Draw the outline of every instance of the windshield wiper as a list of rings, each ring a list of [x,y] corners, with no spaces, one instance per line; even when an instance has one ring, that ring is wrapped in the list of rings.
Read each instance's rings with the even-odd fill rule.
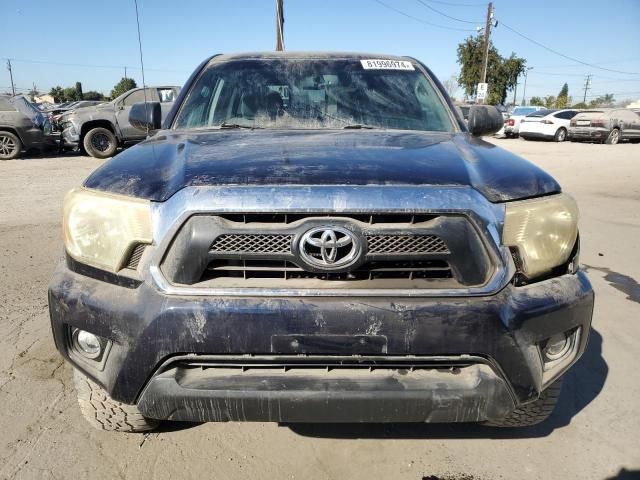
[[[350,124],[352,125],[347,125],[341,128],[346,129],[372,129],[379,128],[373,126],[362,124]]]
[[[238,124],[236,123],[230,123],[224,122],[218,126],[218,128],[223,129],[258,129],[262,127],[251,126]]]

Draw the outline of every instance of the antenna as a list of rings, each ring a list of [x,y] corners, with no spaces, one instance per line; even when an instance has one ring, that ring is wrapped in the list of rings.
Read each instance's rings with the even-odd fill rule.
[[[284,19],[283,4],[283,0],[276,0],[277,29],[277,38],[276,51],[284,51],[284,36],[283,29]]]
[[[140,60],[142,76],[142,83],[144,99],[145,111],[145,118],[149,119],[148,118],[148,106],[146,92],[146,84],[145,80],[143,59],[141,39],[139,18],[138,5],[137,0],[134,0],[135,6],[137,26],[138,39]],[[149,127],[147,122],[146,133],[148,139],[149,135]]]

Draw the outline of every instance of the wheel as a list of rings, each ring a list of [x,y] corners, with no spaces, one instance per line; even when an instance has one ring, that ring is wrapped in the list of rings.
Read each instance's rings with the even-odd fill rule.
[[[20,154],[22,150],[22,144],[20,140],[17,136],[10,132],[6,131],[0,131],[0,160],[9,160],[17,158]]]
[[[129,405],[111,399],[106,391],[79,371],[74,369],[74,382],[81,412],[85,418],[91,425],[100,430],[124,432],[143,432],[153,430],[160,423],[156,420],[147,418],[143,416],[135,405]]]
[[[85,150],[90,156],[101,159],[109,158],[115,154],[117,147],[117,140],[113,132],[105,128],[100,127],[92,129],[86,133],[82,142]]]
[[[485,425],[496,427],[523,427],[535,425],[545,420],[550,416],[554,409],[559,397],[562,385],[562,379],[559,379],[544,390],[536,401],[524,405],[516,409],[507,416],[502,419],[485,422]]]
[[[562,142],[566,140],[567,136],[567,131],[565,128],[561,127],[562,128],[559,128],[555,134],[554,139],[554,141],[558,142]]]
[[[620,132],[618,128],[614,128],[610,133],[605,142],[607,144],[615,145],[619,143],[620,139]]]

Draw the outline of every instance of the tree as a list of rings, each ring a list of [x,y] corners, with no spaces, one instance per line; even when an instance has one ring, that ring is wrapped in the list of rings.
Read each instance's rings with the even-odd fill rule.
[[[443,86],[451,98],[455,97],[455,95],[459,87],[458,82],[457,75],[453,75],[443,82]]]
[[[560,108],[565,108],[567,107],[569,103],[568,92],[568,84],[566,83],[565,82],[555,101],[555,107]]]
[[[529,101],[529,105],[534,106],[543,106],[545,105],[544,100],[537,96],[532,96]]]
[[[100,101],[105,99],[104,95],[96,91],[88,91],[83,94],[83,99],[86,100]]]
[[[590,102],[590,107],[611,107],[614,103],[614,95],[612,94],[605,94],[605,95],[598,97]]]
[[[547,108],[552,108],[556,103],[556,97],[552,96],[546,96],[544,99],[544,106]]]
[[[572,106],[572,108],[577,109],[587,109],[588,107],[588,105],[584,102],[580,102]]]
[[[84,99],[83,95],[82,86],[81,82],[76,82],[75,85],[75,92],[76,100],[82,100]]]
[[[61,86],[57,86],[50,89],[49,95],[51,95],[54,99],[55,103],[60,103],[65,101],[65,98],[64,91]]]
[[[507,92],[515,87],[518,76],[524,72],[526,61],[513,53],[506,59],[500,56],[494,45],[490,43],[488,55],[487,70],[487,82],[489,86],[487,104],[503,104],[507,96]],[[483,39],[479,36],[470,36],[457,46],[458,63],[462,66],[458,79],[459,85],[463,87],[467,96],[474,96],[476,85],[480,82],[483,54]]]
[[[63,89],[64,97],[64,101],[75,101],[79,100],[77,97],[77,92],[75,88],[76,87],[68,87]]]
[[[138,87],[134,79],[128,78],[122,78],[113,88],[110,95],[112,99],[117,97],[126,92],[132,89]]]

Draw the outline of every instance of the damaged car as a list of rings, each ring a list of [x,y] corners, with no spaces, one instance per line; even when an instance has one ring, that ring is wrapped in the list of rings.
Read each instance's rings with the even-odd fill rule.
[[[580,112],[571,120],[568,135],[569,139],[573,142],[583,141],[609,144],[615,145],[624,141],[635,142],[640,142],[640,116],[630,109],[618,108],[605,108],[601,109],[593,109]]]
[[[9,160],[18,158],[24,151],[34,151],[39,152],[56,149],[57,145],[56,136],[52,135],[51,124],[45,115],[27,99],[22,96],[0,96],[0,160]]]
[[[471,105],[466,124],[432,71],[415,58],[377,55],[275,52],[212,56],[195,70],[163,122],[160,102],[131,106],[130,125],[156,134],[106,162],[65,197],[63,212],[65,254],[49,285],[49,312],[57,350],[73,366],[80,409],[90,424],[100,429],[130,432],[152,430],[162,421],[381,422],[473,422],[506,427],[529,426],[547,419],[556,404],[564,375],[586,350],[594,301],[593,289],[579,265],[578,207],[549,174],[521,158],[480,139],[501,129],[503,118],[493,106]]]
[[[62,134],[62,145],[67,148],[78,148],[92,157],[103,159],[113,156],[119,147],[132,145],[145,139],[147,135],[145,131],[137,129],[130,124],[128,119],[131,108],[135,103],[152,102],[159,103],[163,115],[167,115],[181,88],[173,85],[157,87],[135,88],[124,93],[110,102],[100,104],[93,107],[85,107],[62,114],[58,121]]]

